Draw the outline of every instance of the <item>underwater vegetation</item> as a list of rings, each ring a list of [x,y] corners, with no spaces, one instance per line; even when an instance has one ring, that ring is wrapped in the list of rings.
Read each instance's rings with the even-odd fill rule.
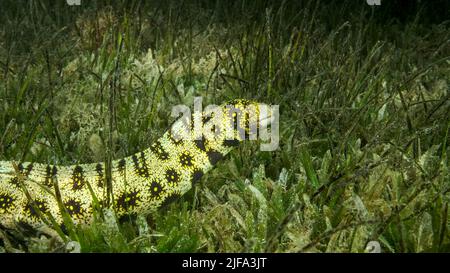
[[[448,162],[450,119],[450,37],[447,1],[418,2],[400,10],[394,1],[371,7],[362,1],[84,1],[79,6],[70,6],[65,1],[33,0],[27,2],[0,0],[0,161],[33,162],[48,164],[67,165],[113,160],[145,150],[162,135],[174,120],[169,114],[173,105],[193,105],[194,97],[202,97],[204,104],[218,104],[238,97],[280,106],[280,146],[275,152],[260,151],[258,142],[243,143],[210,171],[187,193],[158,211],[119,218],[113,208],[103,209],[91,225],[66,225],[65,230],[53,225],[38,231],[21,225],[14,229],[0,228],[0,252],[365,252],[369,242],[378,241],[383,252],[450,252],[450,179]]]

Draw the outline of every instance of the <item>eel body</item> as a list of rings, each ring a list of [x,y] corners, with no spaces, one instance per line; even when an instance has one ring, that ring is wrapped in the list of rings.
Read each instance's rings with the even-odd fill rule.
[[[214,137],[206,138],[203,134],[198,139],[198,133],[194,134],[193,125],[195,118],[201,118],[204,126],[207,119],[202,112],[202,117],[193,116],[192,123],[179,120],[147,149],[125,158],[112,161],[108,177],[105,162],[64,166],[25,162],[0,161],[0,225],[12,229],[19,223],[25,223],[35,227],[50,223],[64,224],[64,215],[69,215],[75,224],[86,224],[92,221],[95,206],[112,207],[118,215],[145,213],[158,208],[165,203],[185,193],[208,171],[222,158],[244,139],[235,133],[231,139],[222,132],[217,133]],[[249,120],[244,117],[259,116],[259,106],[256,102],[244,100],[236,100],[218,107],[222,109],[231,105],[236,111],[232,116],[231,124],[249,127]],[[187,132],[191,138],[181,138],[176,135],[180,131]],[[229,125],[230,118],[225,114],[220,122]]]

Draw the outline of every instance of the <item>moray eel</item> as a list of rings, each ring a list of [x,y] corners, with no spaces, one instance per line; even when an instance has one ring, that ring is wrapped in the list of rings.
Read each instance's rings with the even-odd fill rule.
[[[193,114],[190,123],[180,118],[158,139],[147,149],[125,158],[111,161],[110,176],[107,174],[105,162],[64,166],[24,162],[0,161],[0,226],[13,229],[19,223],[25,223],[37,228],[49,223],[64,224],[63,215],[69,215],[74,224],[87,224],[93,220],[94,209],[98,207],[112,207],[119,217],[129,214],[147,213],[160,207],[165,203],[186,193],[196,182],[220,160],[236,146],[254,132],[250,130],[250,124],[256,120],[257,125],[270,119],[270,115],[261,115],[261,104],[251,101],[238,99],[224,104],[219,107],[224,113],[230,109],[235,109],[227,115],[223,115],[218,122],[225,126],[233,124],[233,137],[226,136],[223,130],[207,138],[202,130],[200,135],[192,129],[195,119],[201,119],[201,124],[206,125],[214,116],[209,113]],[[244,138],[237,128],[244,128]],[[187,133],[188,137],[180,138],[181,132]],[[212,125],[211,130],[217,130]]]

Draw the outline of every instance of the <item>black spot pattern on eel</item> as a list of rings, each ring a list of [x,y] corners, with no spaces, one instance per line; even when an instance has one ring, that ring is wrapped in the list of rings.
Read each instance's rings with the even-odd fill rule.
[[[180,176],[178,172],[174,169],[173,168],[166,170],[165,177],[169,185],[176,185],[178,184],[180,180]]]
[[[135,170],[138,175],[142,177],[148,178],[149,176],[149,172],[145,157],[145,155],[142,151],[140,154],[140,156],[138,159],[137,155],[133,155],[132,158],[134,165]]]
[[[206,151],[205,142],[207,141],[203,138],[199,140],[194,140],[194,142],[197,148],[202,151]]]
[[[97,179],[97,185],[99,188],[103,188],[104,186],[103,168],[103,164],[99,163],[96,166],[96,171],[98,176]]]
[[[22,163],[19,163],[17,166],[19,171],[23,176],[27,177],[29,175],[33,168],[33,163],[29,163],[26,168],[24,168]]]
[[[9,183],[13,185],[14,187],[19,189],[20,187],[19,179],[17,177],[13,177],[13,178],[9,180]]]
[[[118,161],[118,163],[117,168],[119,172],[123,174],[125,171],[126,164],[126,160],[124,159],[122,159]]]
[[[183,153],[182,155],[181,153],[179,160],[180,164],[184,167],[191,167],[193,164],[192,159],[193,161],[193,157],[188,153]]]
[[[44,181],[44,185],[48,187],[53,187],[52,178],[57,175],[57,167],[55,166],[51,167],[50,165],[47,165],[46,170],[45,180]]]
[[[150,150],[156,155],[158,159],[163,160],[167,160],[169,156],[167,152],[164,149],[160,141],[156,141],[152,146],[151,144]]]
[[[118,210],[127,211],[128,209],[136,207],[138,205],[138,201],[140,201],[138,191],[132,191],[130,192],[126,192],[121,194],[117,200],[116,202]]]
[[[48,212],[48,207],[45,201],[36,199],[32,202],[28,202],[25,209],[30,215],[32,218],[37,219],[39,218],[39,215],[37,211],[35,210],[37,209],[44,214]]]
[[[72,190],[77,191],[82,189],[85,183],[85,180],[82,167],[77,165],[74,169],[72,177],[72,182],[73,182],[72,186]]]
[[[161,196],[162,191],[163,193],[163,188],[160,182],[154,181],[153,180],[150,186],[150,193],[152,198],[155,199]]]
[[[69,199],[68,201],[64,203],[64,205],[66,209],[70,216],[75,216],[82,215],[83,213],[82,209],[81,204],[80,202],[74,199]]]
[[[31,163],[27,166],[25,174],[27,177],[31,172],[33,168],[33,163]]]
[[[3,194],[0,194],[0,212],[3,211],[8,211],[15,206],[13,204],[15,200],[13,197],[5,193],[1,193]]]

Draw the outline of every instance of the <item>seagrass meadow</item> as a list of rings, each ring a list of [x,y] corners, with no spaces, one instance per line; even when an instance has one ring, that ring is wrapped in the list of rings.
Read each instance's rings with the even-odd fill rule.
[[[360,252],[370,252],[373,244],[379,244],[382,252],[450,252],[450,179],[448,162],[450,133],[450,22],[448,1],[382,1],[380,6],[366,4],[372,1],[205,1],[82,1],[77,6],[75,1],[32,0],[28,1],[0,0],[0,183],[0,219],[4,219],[15,200],[4,192],[15,185],[32,213],[23,215],[45,223],[38,227],[24,223],[0,222],[0,252]],[[56,220],[45,215],[50,203],[26,202],[36,192],[27,183],[27,170],[38,167],[48,177],[57,173],[47,166],[95,166],[88,172],[75,167],[72,185],[59,184],[63,197],[68,187],[81,188],[93,173],[101,176],[108,190],[117,164],[134,163],[144,177],[161,171],[156,166],[143,164],[147,149],[163,155],[163,149],[152,150],[175,119],[170,115],[172,107],[181,104],[192,107],[195,97],[201,97],[205,105],[243,99],[279,106],[279,148],[274,151],[261,151],[258,141],[243,141],[218,162],[207,146],[196,146],[206,154],[197,156],[194,145],[182,144],[193,153],[183,155],[182,162],[212,162],[211,167],[186,173],[186,177],[198,180],[190,190],[155,210],[124,212],[133,205],[134,196],[125,194],[110,202],[97,202],[90,186],[82,197],[91,200],[89,225],[77,221],[77,211],[88,210],[73,200],[65,202],[56,194],[51,206],[65,212]],[[166,188],[155,182],[147,181],[150,185],[149,202]],[[168,181],[173,182],[185,173],[176,167],[164,173]],[[6,164],[23,176],[6,178]]]

